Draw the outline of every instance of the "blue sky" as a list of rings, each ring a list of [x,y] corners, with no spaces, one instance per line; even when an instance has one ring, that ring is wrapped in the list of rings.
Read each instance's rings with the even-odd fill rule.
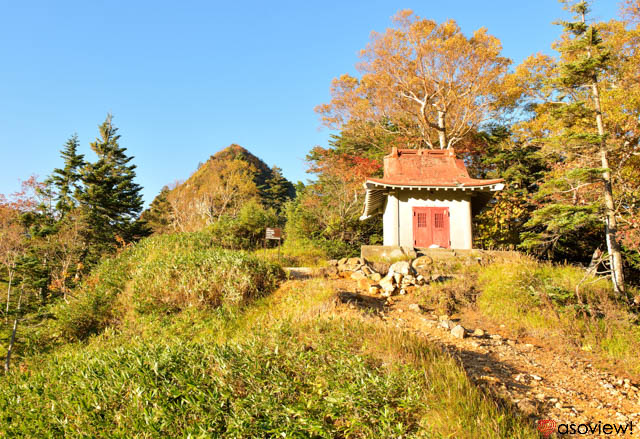
[[[188,177],[201,161],[233,142],[242,145],[271,165],[279,165],[290,180],[306,180],[304,156],[315,145],[326,145],[330,132],[322,127],[313,107],[329,100],[330,80],[343,73],[354,73],[359,51],[365,46],[372,30],[382,31],[391,25],[390,17],[402,9],[413,9],[418,15],[438,21],[453,17],[467,34],[483,26],[503,41],[504,54],[517,62],[538,51],[552,53],[550,45],[560,32],[551,22],[565,14],[555,0],[359,1],[272,2],[164,1],[12,1],[0,0],[0,194],[18,190],[20,180],[34,174],[44,177],[60,164],[59,151],[70,134],[77,133],[89,160],[93,158],[89,146],[108,111],[114,114],[114,124],[120,128],[121,140],[138,167],[138,183],[144,187],[145,202],[150,202],[163,185]],[[593,18],[606,20],[617,16],[618,0],[596,0]]]

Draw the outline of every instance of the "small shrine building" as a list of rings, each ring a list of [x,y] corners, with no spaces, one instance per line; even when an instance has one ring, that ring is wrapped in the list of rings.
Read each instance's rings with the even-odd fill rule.
[[[475,179],[470,177],[463,160],[457,159],[454,150],[402,149],[393,148],[391,154],[384,157],[384,178],[369,178],[365,183],[366,192],[363,215],[359,219],[364,220],[381,213],[383,220],[383,245],[420,248],[472,249],[472,216],[478,213],[496,193],[504,188],[504,179]]]

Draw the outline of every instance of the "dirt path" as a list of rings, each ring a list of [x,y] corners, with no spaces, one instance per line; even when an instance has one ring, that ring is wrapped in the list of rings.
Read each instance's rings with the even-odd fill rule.
[[[466,330],[466,337],[460,338],[454,337],[449,328],[432,313],[419,307],[411,295],[393,297],[390,303],[379,297],[356,293],[356,283],[348,280],[337,280],[335,285],[343,306],[360,307],[376,310],[373,315],[395,326],[427,338],[458,358],[472,380],[515,406],[533,419],[553,419],[559,424],[603,423],[622,424],[633,423],[633,436],[640,436],[640,385],[629,380],[598,369],[590,363],[587,357],[577,353],[568,354],[558,351],[548,342],[533,339],[521,340],[511,337],[499,328],[493,328],[479,316],[470,312],[452,319],[454,324],[461,324]],[[477,328],[482,329],[485,334],[472,332]],[[592,435],[579,435],[578,437],[599,437]]]
[[[290,279],[306,279],[315,276],[318,270],[314,268],[304,267],[285,267],[284,269]]]

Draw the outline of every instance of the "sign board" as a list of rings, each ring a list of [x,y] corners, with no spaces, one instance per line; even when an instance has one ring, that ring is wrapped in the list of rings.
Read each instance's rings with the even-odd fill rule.
[[[266,228],[266,232],[265,239],[270,240],[280,240],[282,236],[282,233],[280,228]]]

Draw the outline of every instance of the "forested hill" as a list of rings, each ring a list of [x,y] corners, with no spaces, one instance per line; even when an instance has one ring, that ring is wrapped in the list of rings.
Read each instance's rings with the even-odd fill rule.
[[[282,176],[281,169],[276,166],[270,167],[261,159],[240,145],[233,144],[214,154],[204,163],[185,181],[171,188],[165,186],[142,216],[157,234],[173,230],[197,230],[225,215],[235,216],[244,205],[251,201],[255,201],[265,207],[280,211],[284,202],[296,196],[293,184]]]
[[[254,168],[253,175],[253,180],[257,187],[261,188],[265,186],[272,186],[274,179],[282,177],[280,168],[276,166],[271,168],[261,159],[253,154],[245,148],[236,144],[231,145],[219,151],[210,157],[210,159],[201,167],[215,171],[215,161],[222,161],[241,160],[248,163]],[[292,183],[284,179],[288,195],[292,198],[295,194],[295,190]],[[196,177],[197,171],[192,177]]]

